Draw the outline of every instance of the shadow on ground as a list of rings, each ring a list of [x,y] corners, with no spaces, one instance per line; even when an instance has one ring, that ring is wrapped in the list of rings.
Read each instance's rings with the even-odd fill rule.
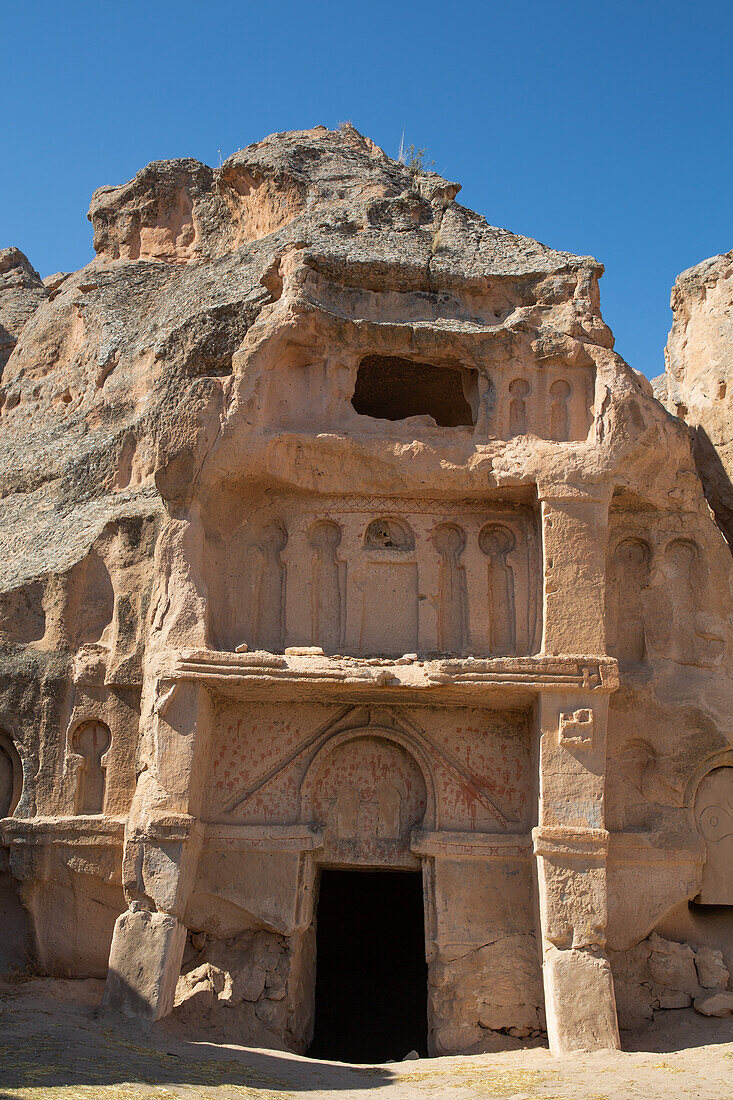
[[[351,1067],[336,1063],[303,1061],[286,1053],[222,1046],[202,1040],[183,1040],[159,1027],[105,1017],[96,1006],[96,989],[91,989],[86,1003],[58,1001],[57,997],[43,997],[50,982],[31,982],[0,991],[0,1100],[67,1097],[71,1100],[93,1100],[97,1096],[123,1098],[145,1096],[167,1098],[208,1096],[207,1087],[219,1090],[216,1095],[269,1100],[323,1092],[360,1091],[386,1085],[393,1076],[386,1067]],[[55,983],[56,988],[67,985],[96,987],[99,983]],[[28,996],[36,985],[38,994]]]

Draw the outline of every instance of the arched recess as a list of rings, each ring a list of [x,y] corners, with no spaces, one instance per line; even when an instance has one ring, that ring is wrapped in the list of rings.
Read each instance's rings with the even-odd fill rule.
[[[11,817],[20,801],[22,790],[23,775],[21,759],[13,739],[5,731],[0,730],[0,818]]]
[[[695,901],[702,905],[733,906],[733,752],[720,753],[696,787],[694,802],[694,811],[696,824],[705,845],[705,854],[700,891]]]
[[[357,729],[345,729],[331,736],[318,748],[309,762],[300,787],[299,810],[300,822],[313,822],[314,804],[314,785],[325,759],[342,746],[354,741],[370,739],[381,740],[401,748],[415,763],[425,785],[425,812],[423,816],[423,827],[427,829],[439,829],[439,825],[434,772],[425,750],[417,741],[400,730],[382,726],[363,726]]]
[[[72,751],[78,759],[75,811],[77,815],[94,815],[103,813],[106,790],[106,755],[111,743],[111,732],[106,724],[96,720],[82,722],[74,731],[71,740]]]

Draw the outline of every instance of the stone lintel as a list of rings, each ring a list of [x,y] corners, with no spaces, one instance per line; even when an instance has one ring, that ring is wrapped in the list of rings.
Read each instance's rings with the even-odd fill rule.
[[[204,851],[255,851],[270,852],[293,851],[300,852],[315,851],[323,847],[323,830],[320,825],[312,824],[282,825],[269,825],[206,824],[204,828]]]
[[[597,655],[576,655],[487,658],[419,659],[376,659],[326,656],[322,654],[288,653],[281,655],[264,652],[237,653],[198,649],[173,652],[158,674],[158,695],[163,708],[181,683],[196,683],[228,698],[279,700],[328,697],[334,699],[373,698],[400,703],[434,701],[472,705],[503,705],[507,700],[528,702],[544,692],[581,692],[593,696],[612,693],[619,686],[617,660]]]
[[[437,856],[479,860],[499,861],[530,860],[532,852],[530,835],[526,834],[474,833],[469,832],[435,831],[416,829],[412,832],[411,851],[418,856]]]

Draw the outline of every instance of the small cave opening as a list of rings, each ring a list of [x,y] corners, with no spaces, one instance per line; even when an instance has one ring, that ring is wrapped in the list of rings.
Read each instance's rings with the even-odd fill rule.
[[[396,421],[419,415],[429,415],[440,427],[475,426],[478,403],[478,385],[476,371],[456,365],[447,366],[415,361],[397,357],[370,355],[363,359],[358,369],[352,405],[357,413],[374,418]]]
[[[308,1055],[313,1058],[359,1063],[398,1061],[414,1050],[421,1056],[427,1056],[427,968],[425,952],[422,875],[418,872],[322,869],[317,914],[316,950],[315,1033]]]

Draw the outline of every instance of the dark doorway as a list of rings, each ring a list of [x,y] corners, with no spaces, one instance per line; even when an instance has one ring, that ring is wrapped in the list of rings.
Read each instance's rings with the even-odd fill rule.
[[[422,878],[418,872],[322,870],[317,915],[317,965],[314,1039],[308,1053],[311,1057],[358,1063],[400,1060],[412,1050],[427,1056],[427,968],[425,956]]]
[[[442,366],[394,357],[373,355],[363,359],[358,369],[352,405],[357,413],[375,418],[396,421],[418,415],[430,415],[439,427],[473,426],[478,398],[477,372],[457,365]]]

